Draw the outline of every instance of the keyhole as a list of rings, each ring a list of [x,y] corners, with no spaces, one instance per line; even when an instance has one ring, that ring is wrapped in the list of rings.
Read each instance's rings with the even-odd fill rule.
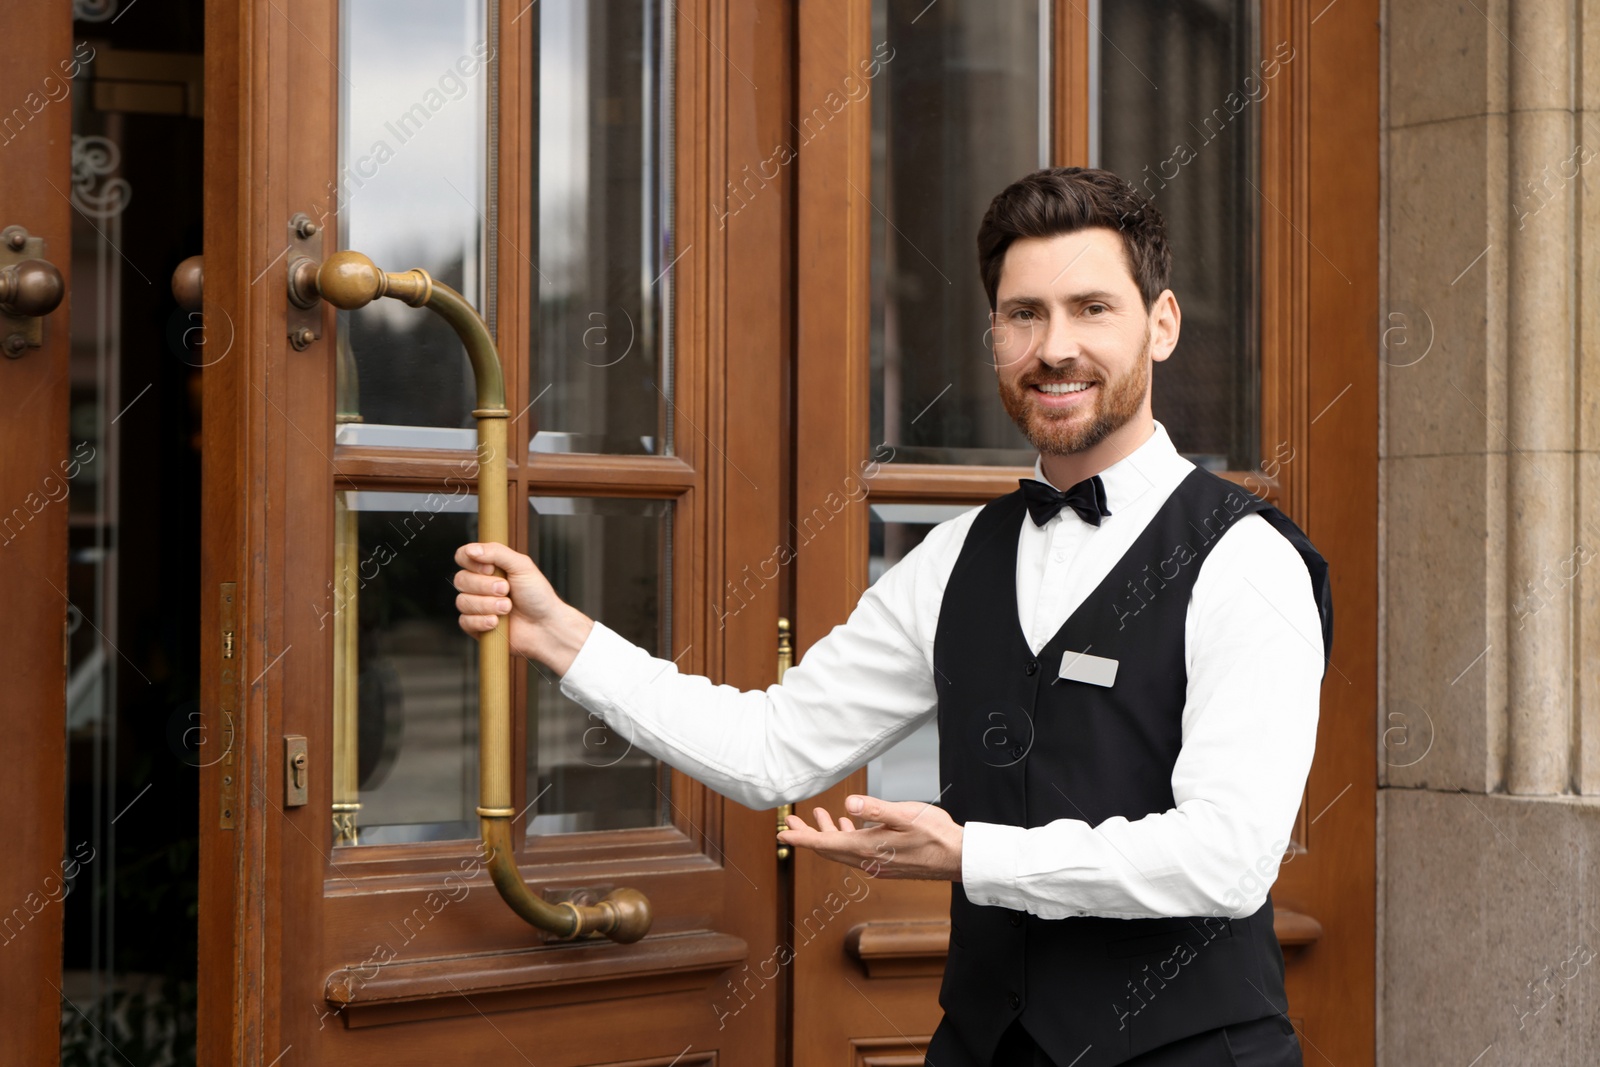
[[[293,758],[292,764],[294,769],[294,781],[296,788],[305,788],[304,774],[307,763],[307,757],[305,753],[297,753]]]

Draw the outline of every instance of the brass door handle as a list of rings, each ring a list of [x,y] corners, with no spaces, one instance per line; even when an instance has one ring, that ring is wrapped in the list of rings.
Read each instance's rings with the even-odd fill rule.
[[[189,311],[199,311],[202,305],[203,291],[203,256],[195,255],[185,259],[175,268],[171,280],[171,290],[175,300],[182,309]]]
[[[360,252],[340,251],[319,264],[305,256],[289,265],[290,301],[300,308],[311,307],[319,297],[342,310],[355,310],[385,295],[435,312],[451,326],[465,346],[476,380],[477,406],[479,541],[509,541],[506,494],[507,412],[501,362],[486,324],[461,294],[435,280],[423,269],[387,274]],[[637,941],[647,933],[653,920],[650,902],[642,892],[618,887],[596,904],[552,903],[533,894],[517,869],[512,839],[512,760],[508,624],[505,619],[479,638],[480,766],[480,828],[492,881],[509,907],[529,923],[562,939],[601,935],[622,943]]]
[[[65,293],[64,280],[59,270],[46,260],[27,259],[15,264],[0,268],[0,311],[17,318],[37,318],[48,314],[58,307]]]

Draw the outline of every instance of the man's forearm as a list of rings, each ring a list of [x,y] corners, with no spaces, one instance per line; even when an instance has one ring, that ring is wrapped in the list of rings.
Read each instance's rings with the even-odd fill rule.
[[[514,650],[547,666],[559,677],[565,675],[593,628],[593,620],[570,604],[563,603],[553,617],[542,621],[533,628],[533,636],[527,647]]]

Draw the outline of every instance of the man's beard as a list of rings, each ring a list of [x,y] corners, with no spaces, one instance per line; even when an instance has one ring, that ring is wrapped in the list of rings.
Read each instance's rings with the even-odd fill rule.
[[[1057,366],[1054,370],[1041,370],[1021,380],[1008,381],[1000,379],[999,392],[1006,411],[1033,447],[1043,455],[1065,455],[1078,453],[1096,446],[1139,413],[1150,382],[1150,331],[1147,326],[1139,357],[1124,375],[1111,381],[1095,376],[1075,358]],[[1067,381],[1092,381],[1101,391],[1088,420],[1075,410],[1058,414],[1037,406],[1031,399],[1032,385]]]

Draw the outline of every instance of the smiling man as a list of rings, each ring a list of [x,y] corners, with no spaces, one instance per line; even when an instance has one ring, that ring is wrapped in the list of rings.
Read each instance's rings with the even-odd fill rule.
[[[1299,529],[1272,506],[1183,459],[1151,412],[1152,366],[1174,354],[1182,316],[1167,283],[1171,258],[1160,213],[1121,178],[1104,171],[1060,167],[1028,175],[997,195],[978,230],[979,270],[991,304],[994,365],[1002,404],[1040,456],[1017,490],[941,524],[867,590],[848,620],[815,643],[780,685],[749,693],[681,673],[563,602],[528,557],[500,545],[465,545],[457,552],[460,625],[478,635],[509,615],[511,646],[560,674],[562,689],[646,750],[743,803],[762,808],[815,795],[936,716],[942,792],[937,807],[850,796],[846,814],[792,817],[780,840],[884,877],[950,881],[952,940],[940,1002],[946,1014],[927,1052],[932,1067],[1288,1067],[1303,1062],[1287,1009],[1270,893],[1310,767],[1332,618],[1325,562]]]

